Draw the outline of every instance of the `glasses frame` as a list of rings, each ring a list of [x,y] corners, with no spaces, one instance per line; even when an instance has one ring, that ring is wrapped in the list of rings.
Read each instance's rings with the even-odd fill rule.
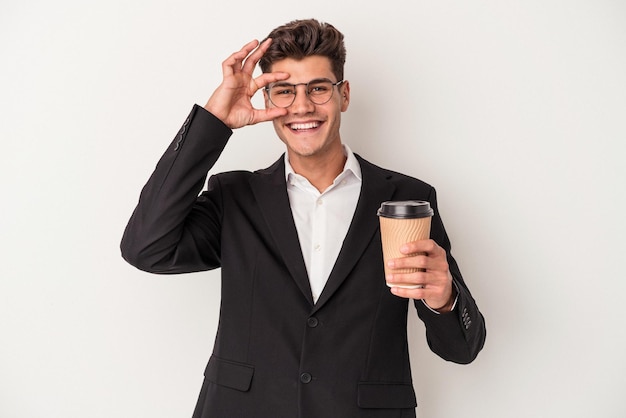
[[[305,83],[292,84],[280,81],[268,84],[264,89],[267,95],[268,100],[276,107],[283,108],[287,108],[291,106],[295,101],[297,94],[297,86],[301,85],[305,86],[305,94],[308,100],[312,103],[318,105],[323,105],[329,102],[332,98],[334,94],[334,87],[340,87],[346,80],[344,79],[334,83],[330,79],[326,78],[317,78]],[[272,101],[270,93],[270,89],[276,85],[279,85],[287,87],[293,87],[295,92],[293,95],[292,100],[290,104],[286,106],[280,106],[276,104]],[[331,84],[331,94],[327,100],[321,103],[317,103],[310,97],[309,92],[309,83],[328,82]]]

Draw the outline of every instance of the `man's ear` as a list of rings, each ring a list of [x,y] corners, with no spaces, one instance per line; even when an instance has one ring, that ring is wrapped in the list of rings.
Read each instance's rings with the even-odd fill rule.
[[[348,81],[347,80],[340,86],[341,100],[341,111],[344,112],[348,109],[350,101],[350,85]]]

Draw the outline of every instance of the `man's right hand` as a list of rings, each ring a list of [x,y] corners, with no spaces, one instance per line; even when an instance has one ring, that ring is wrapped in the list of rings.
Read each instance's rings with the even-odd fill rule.
[[[232,129],[271,120],[286,114],[287,110],[283,108],[271,107],[264,109],[255,109],[250,100],[256,92],[272,82],[288,79],[289,74],[283,72],[265,73],[254,79],[253,74],[256,65],[268,48],[272,40],[268,39],[261,44],[256,40],[251,41],[239,51],[234,53],[222,63],[223,80],[219,87],[215,90],[205,106],[205,109],[221,120]]]

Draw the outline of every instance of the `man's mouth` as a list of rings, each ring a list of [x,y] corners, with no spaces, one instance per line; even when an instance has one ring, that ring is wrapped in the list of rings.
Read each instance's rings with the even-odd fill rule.
[[[289,124],[290,129],[296,131],[314,129],[318,127],[319,127],[320,123],[318,122],[308,122],[304,123],[293,123]]]

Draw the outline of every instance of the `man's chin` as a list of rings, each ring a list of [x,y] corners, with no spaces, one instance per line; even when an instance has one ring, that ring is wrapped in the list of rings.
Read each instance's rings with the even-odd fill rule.
[[[320,147],[312,141],[307,139],[293,138],[286,142],[288,148],[290,152],[301,157],[309,157],[314,155],[319,152]]]
[[[304,148],[298,148],[290,147],[289,150],[289,156],[296,156],[300,158],[307,158],[315,156],[317,154],[317,150],[316,149]]]

